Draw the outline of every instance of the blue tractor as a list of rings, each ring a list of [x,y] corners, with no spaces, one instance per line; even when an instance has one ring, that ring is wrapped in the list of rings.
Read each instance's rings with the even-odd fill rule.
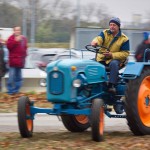
[[[92,140],[99,142],[103,140],[104,132],[104,114],[111,118],[127,118],[128,124],[131,130],[135,135],[139,135],[150,134],[150,97],[149,99],[150,91],[150,71],[148,63],[138,63],[132,62],[127,64],[124,71],[118,75],[118,83],[116,87],[116,93],[112,93],[108,92],[108,88],[107,84],[109,77],[109,70],[103,65],[99,63],[94,60],[85,60],[81,59],[77,60],[73,59],[66,59],[54,61],[48,64],[46,69],[47,75],[47,100],[53,104],[53,108],[41,108],[35,107],[33,102],[26,96],[19,97],[18,106],[18,121],[20,133],[22,137],[27,138],[32,136],[33,130],[33,123],[36,113],[45,113],[49,115],[55,115],[60,116],[63,123],[67,130],[74,132],[82,132],[86,130],[91,127]],[[93,52],[98,53],[99,47],[93,47],[87,44],[86,49]]]

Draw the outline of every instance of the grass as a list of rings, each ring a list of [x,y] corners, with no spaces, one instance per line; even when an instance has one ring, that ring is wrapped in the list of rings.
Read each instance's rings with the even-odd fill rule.
[[[150,136],[149,135],[145,136],[135,136],[130,132],[107,132],[107,130],[104,134],[104,141],[102,142],[96,142],[92,141],[91,136],[91,131],[87,131],[80,133],[72,133],[67,131],[61,130],[63,131],[55,132],[44,132],[46,133],[40,132],[34,132],[32,138],[21,138],[19,133],[13,132],[6,133],[2,132],[0,132],[0,150],[27,150],[25,149],[32,150],[113,150],[117,149],[122,150],[134,150],[149,149],[150,142],[149,141]],[[27,96],[32,100],[34,100],[35,104],[35,106],[44,107],[51,107],[51,103],[49,103],[46,99],[46,94],[44,93],[36,93],[32,91],[27,93],[22,93],[15,95],[11,96],[4,93],[0,95],[0,113],[4,112],[7,113],[12,112],[16,112],[17,110],[17,103],[20,96]]]
[[[7,113],[16,112],[17,110],[17,103],[20,97],[23,96],[28,96],[30,100],[34,101],[34,105],[38,107],[50,107],[52,106],[50,102],[47,101],[46,97],[46,93],[42,92],[44,93],[37,93],[33,91],[26,93],[21,93],[14,95],[9,95],[5,93],[1,93],[0,96],[0,113]]]
[[[35,47],[44,48],[67,48],[68,50],[69,46],[69,43],[35,43],[35,45],[34,43]],[[30,44],[29,42],[29,46],[33,46]]]
[[[72,133],[65,131],[67,132],[63,132],[55,133],[57,132],[45,133],[34,133],[34,136],[31,138],[25,139],[27,138],[21,138],[19,134],[20,133],[0,133],[0,150],[10,150],[8,149],[14,150],[12,149],[21,150],[27,150],[25,149],[32,150],[36,150],[38,149],[43,150],[113,150],[117,149],[122,150],[134,150],[149,149],[149,144],[150,144],[149,140],[150,136],[145,136],[137,137],[133,136],[131,132],[106,132],[105,134],[105,138],[103,142],[95,142],[91,140],[91,132],[87,131],[88,132],[78,133]]]

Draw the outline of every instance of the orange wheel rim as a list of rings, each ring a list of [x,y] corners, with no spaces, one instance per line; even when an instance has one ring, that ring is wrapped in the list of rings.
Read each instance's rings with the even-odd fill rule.
[[[75,117],[78,122],[82,124],[84,124],[88,123],[88,117],[85,115],[76,115]]]
[[[104,127],[104,107],[101,107],[100,110],[99,121],[100,119],[99,125],[99,129],[100,135],[103,135]]]
[[[26,106],[26,113],[27,117],[26,121],[27,127],[29,131],[32,131],[33,124],[33,120],[28,118],[31,117],[30,111],[30,107],[28,103]]]
[[[147,77],[143,79],[145,80],[143,80],[139,89],[138,97],[138,101],[137,106],[138,104],[138,110],[139,116],[142,122],[145,126],[150,127],[150,76]]]

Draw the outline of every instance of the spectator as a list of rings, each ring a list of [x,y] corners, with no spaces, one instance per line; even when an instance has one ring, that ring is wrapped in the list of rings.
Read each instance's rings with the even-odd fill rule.
[[[3,51],[4,51],[4,62],[5,62],[5,69],[6,69],[6,72],[8,71],[8,50],[6,45],[6,40],[3,40],[2,38],[0,38],[0,43],[2,43],[3,46]],[[1,37],[1,36],[0,36]]]
[[[103,31],[96,37],[95,37],[91,43],[92,46],[97,46],[95,45],[107,47],[106,48],[108,49],[102,48],[98,51],[102,53],[98,53],[96,60],[104,65],[109,67],[110,71],[109,82],[108,87],[108,91],[110,92],[114,92],[115,94],[116,90],[115,87],[117,82],[119,69],[120,64],[126,60],[129,54],[129,40],[127,36],[121,32],[120,25],[121,25],[120,20],[121,19],[117,18],[113,17],[109,22],[109,29],[107,29]]]
[[[7,84],[7,93],[11,95],[11,94],[15,94],[18,93],[22,85],[22,70],[20,69],[24,68],[26,55],[27,55],[27,38],[22,35],[21,34],[21,28],[20,26],[16,26],[12,29],[14,30],[13,36],[12,34],[8,39],[7,43],[7,47],[9,52],[9,76]]]
[[[6,46],[6,40],[2,39],[1,34],[0,36],[0,44],[2,45],[4,53],[4,62],[7,63],[8,63],[8,50]]]
[[[5,42],[0,36],[0,92],[1,90],[1,80],[3,76],[4,76],[7,71],[6,64],[8,60],[7,53],[7,49],[5,47]]]
[[[144,60],[144,53],[147,48],[150,48],[150,33],[146,32],[144,32],[143,35],[143,40],[137,47],[135,53],[135,58],[137,62],[143,62]],[[146,54],[145,61],[146,61],[150,60],[150,52],[147,52]]]

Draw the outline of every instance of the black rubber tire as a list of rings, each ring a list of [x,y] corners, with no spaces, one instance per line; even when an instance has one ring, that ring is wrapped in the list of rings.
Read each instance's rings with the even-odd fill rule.
[[[30,118],[31,117],[30,110],[31,103],[28,97],[24,96],[23,96],[19,98],[18,105],[18,124],[20,133],[23,138],[27,138],[32,137],[33,131],[33,120],[31,119],[27,119],[27,114]]]
[[[92,105],[91,121],[92,131],[92,139],[97,142],[99,142],[103,140],[104,128],[104,103],[102,99],[99,99],[97,98],[93,100]]]
[[[75,115],[62,115],[61,118],[63,123],[67,130],[68,130],[72,132],[82,132],[89,128],[90,126],[90,125],[89,121],[88,116],[80,115],[78,116],[82,116],[85,117],[85,120],[83,120],[83,123],[78,121]]]
[[[139,107],[137,106],[143,106],[139,105],[139,101],[141,103],[140,95],[145,93],[139,92],[141,87],[142,90],[141,84],[142,85],[144,80],[148,78],[146,77],[150,77],[150,69],[144,68],[140,76],[140,77],[137,78],[133,80],[130,80],[127,84],[127,89],[125,95],[126,98],[125,103],[125,111],[127,116],[126,116],[128,124],[128,125],[130,129],[133,133],[133,134],[138,136],[143,135],[149,135],[150,133],[150,126],[148,125],[144,125],[144,124],[141,119],[139,112],[141,109],[139,111]],[[144,103],[145,95],[142,100],[143,105],[145,105]],[[148,87],[148,92],[150,88],[150,87]],[[148,81],[150,81],[149,79]],[[150,107],[149,105],[148,107]]]

